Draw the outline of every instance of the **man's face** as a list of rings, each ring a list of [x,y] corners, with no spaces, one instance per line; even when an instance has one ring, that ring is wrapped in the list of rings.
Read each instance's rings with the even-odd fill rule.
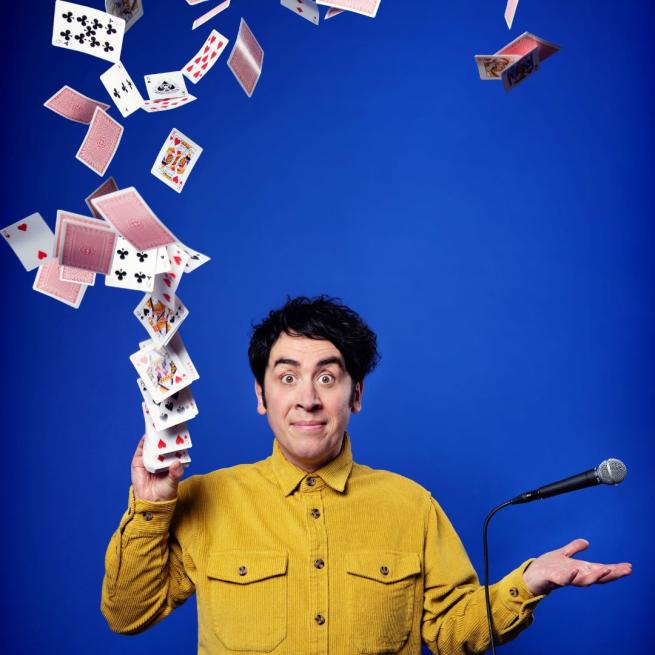
[[[316,470],[339,454],[351,412],[359,412],[361,408],[361,383],[354,386],[352,379],[346,370],[343,358],[339,350],[329,341],[289,335],[282,333],[271,349],[264,379],[264,391],[257,382],[255,388],[258,400],[258,413],[267,415],[269,424],[286,459],[302,469],[310,472]]]

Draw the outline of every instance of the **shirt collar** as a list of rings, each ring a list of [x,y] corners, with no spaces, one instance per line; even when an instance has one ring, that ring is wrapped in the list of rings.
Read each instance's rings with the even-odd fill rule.
[[[353,464],[349,434],[345,432],[342,447],[338,456],[310,475],[320,477],[325,483],[338,492],[343,492]],[[297,467],[286,459],[279,447],[277,439],[275,439],[271,459],[273,469],[281,489],[285,496],[290,495],[304,478],[310,474]]]

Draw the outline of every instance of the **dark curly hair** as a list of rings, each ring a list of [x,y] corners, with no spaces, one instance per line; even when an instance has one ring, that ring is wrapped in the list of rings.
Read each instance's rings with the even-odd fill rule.
[[[250,367],[258,383],[264,388],[264,376],[272,346],[283,332],[291,336],[303,336],[313,339],[328,340],[339,350],[343,357],[346,369],[353,381],[353,387],[374,369],[380,358],[377,348],[377,339],[375,334],[355,311],[341,303],[340,299],[322,295],[312,298],[301,296],[292,299],[288,297],[285,305],[280,309],[272,310],[262,322],[253,326],[248,352]]]

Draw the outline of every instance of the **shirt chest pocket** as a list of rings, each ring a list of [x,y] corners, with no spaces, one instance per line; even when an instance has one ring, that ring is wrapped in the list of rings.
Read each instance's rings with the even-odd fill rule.
[[[211,553],[207,566],[210,606],[214,628],[219,638],[227,649],[236,651],[271,652],[286,638],[287,628],[287,552],[239,550]]]
[[[348,606],[351,619],[351,637],[359,652],[369,654],[394,653],[401,649],[408,638],[412,625],[417,578],[421,571],[421,564],[418,554],[393,551],[368,551],[349,553],[346,557],[346,569],[348,577]]]

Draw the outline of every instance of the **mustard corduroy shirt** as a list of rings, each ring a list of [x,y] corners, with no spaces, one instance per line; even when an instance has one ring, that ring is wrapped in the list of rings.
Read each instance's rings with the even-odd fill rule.
[[[181,481],[176,500],[161,502],[136,500],[130,487],[129,505],[108,545],[101,609],[112,631],[134,635],[156,624],[196,592],[198,611],[198,654],[271,653],[278,655],[346,655],[394,653],[420,655],[422,640],[435,655],[482,653],[489,647],[483,590],[459,538],[439,505],[424,488],[403,476],[354,463],[347,433],[339,456],[310,475],[287,461],[274,440],[273,454],[260,462],[235,466]],[[522,574],[530,559],[490,589],[494,620],[499,642],[511,640],[532,621],[532,611],[542,596],[533,596],[523,583]]]

